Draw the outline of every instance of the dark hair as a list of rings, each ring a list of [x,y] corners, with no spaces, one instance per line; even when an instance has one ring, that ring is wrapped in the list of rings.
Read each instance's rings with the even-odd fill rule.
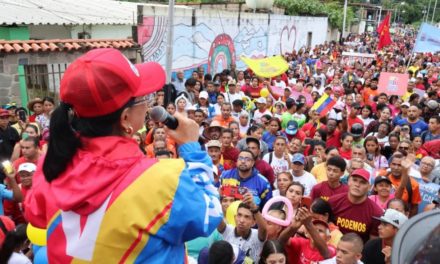
[[[45,101],[46,103],[46,101],[52,103],[54,106],[55,104],[55,102],[53,98],[51,97],[44,97],[42,101],[43,101],[43,105]]]
[[[243,152],[250,153],[254,161],[258,158],[248,149],[244,149],[242,150],[241,150],[239,154]]]
[[[370,118],[371,118],[373,113],[372,108],[370,105],[364,105],[361,110],[364,109],[370,110],[368,111],[370,112],[368,116]]]
[[[213,243],[209,250],[209,254],[208,261],[209,264],[231,264],[234,258],[234,252],[232,247],[230,243],[224,240],[220,240]]]
[[[339,168],[343,173],[345,170],[347,165],[344,159],[339,156],[335,156],[328,159],[327,160],[326,164],[327,166],[331,165],[336,167]]]
[[[325,142],[327,139],[327,130],[325,129],[320,128],[316,130],[315,135],[317,131],[320,134],[321,138],[321,140]]]
[[[437,123],[440,123],[440,116],[436,115],[432,116],[428,119],[435,119]]]
[[[341,137],[341,141],[345,140],[348,136],[351,136],[353,139],[353,135],[350,133],[347,132],[343,133]]]
[[[155,157],[161,156],[165,156],[165,155],[169,157],[170,159],[172,155],[171,151],[167,150],[159,150],[154,153],[155,155]]]
[[[34,147],[37,148],[39,148],[39,138],[37,137],[27,137],[29,138],[21,139],[25,142],[32,142]]]
[[[378,156],[380,151],[380,146],[378,140],[375,136],[369,136],[365,138],[363,146],[364,146],[366,153],[367,151],[367,147],[366,149],[367,142],[371,141],[375,143],[377,146],[376,150],[375,151],[375,156]],[[379,124],[383,124],[385,123],[381,123]]]
[[[299,186],[301,188],[302,194],[303,196],[305,191],[305,186],[299,182],[295,181],[294,181],[287,187],[286,191],[287,190],[292,186]]]
[[[333,222],[335,221],[335,217],[332,210],[331,205],[325,200],[321,198],[317,198],[312,202],[311,209],[310,207],[311,212],[322,215],[328,214],[328,222]]]
[[[195,86],[196,84],[196,79],[192,78],[188,78],[190,79],[187,79],[184,85],[185,87],[190,86]]]
[[[279,119],[275,117],[271,117],[273,118],[269,118],[269,124],[272,122],[276,122],[278,126],[278,130],[276,131],[280,131],[282,128],[280,119]]]
[[[405,212],[409,212],[409,208],[408,204],[401,199],[397,198],[392,198],[394,199],[389,200],[386,205],[387,208],[389,208],[389,207],[392,202],[396,202],[400,203],[403,207]]]
[[[233,135],[233,130],[229,128],[224,128],[226,129],[223,129],[221,134],[223,135],[223,134],[227,133],[231,134],[232,137]]]
[[[124,105],[124,106],[112,113],[102,116],[87,118],[82,118],[69,114],[71,110],[71,106],[65,103],[61,102],[59,106],[54,110],[51,116],[50,129],[50,136],[48,144],[48,148],[43,165],[43,170],[46,180],[50,182],[58,177],[65,169],[77,151],[81,146],[81,142],[78,134],[82,136],[92,138],[112,135],[120,132],[119,122],[122,111],[133,103],[135,99],[132,99]]]
[[[313,148],[317,146],[320,146],[324,148],[324,149],[326,148],[326,144],[325,141],[319,140],[315,140],[312,142]]]
[[[327,156],[330,152],[331,151],[335,149],[337,150],[338,148],[334,146],[330,146],[325,149],[325,153]]]
[[[263,245],[262,250],[260,255],[259,264],[263,264],[266,263],[266,259],[272,254],[278,253],[283,254],[287,258],[284,248],[284,246],[277,240],[267,240]]]
[[[263,129],[263,127],[262,126],[258,124],[255,124],[250,127],[249,128],[247,131],[247,135],[250,135],[259,129]]]
[[[27,225],[25,224],[19,224],[15,229],[10,231],[5,234],[5,238],[2,246],[0,252],[0,262],[1,264],[5,263],[6,264],[13,253],[17,248],[20,248],[27,239],[26,230]]]

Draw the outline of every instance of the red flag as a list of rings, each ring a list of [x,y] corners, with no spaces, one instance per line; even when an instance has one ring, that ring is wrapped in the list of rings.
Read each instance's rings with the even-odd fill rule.
[[[386,46],[390,45],[392,43],[391,36],[389,31],[390,25],[390,21],[391,13],[389,12],[384,19],[380,25],[378,26],[377,31],[379,35],[379,40],[377,48],[379,50]]]

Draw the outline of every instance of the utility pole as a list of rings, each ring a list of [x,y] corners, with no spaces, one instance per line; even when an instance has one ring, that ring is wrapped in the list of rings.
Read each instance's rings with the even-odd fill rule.
[[[434,9],[433,7],[433,12],[431,22],[432,25],[434,23],[434,19],[436,10],[437,0],[435,0]]]
[[[167,36],[166,57],[166,82],[169,83],[171,82],[172,67],[173,53],[173,45],[174,25],[174,8],[175,0],[169,0],[168,13],[168,29]]]
[[[425,22],[427,22],[429,18],[431,4],[431,0],[430,0],[428,6],[427,15],[425,19]]]
[[[344,5],[343,18],[342,33],[342,38],[344,38],[345,34],[346,19],[347,13],[347,5],[348,0],[345,0]]]

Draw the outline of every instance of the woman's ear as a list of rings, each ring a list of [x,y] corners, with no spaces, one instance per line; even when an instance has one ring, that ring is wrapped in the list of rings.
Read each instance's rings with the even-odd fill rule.
[[[124,129],[128,128],[129,125],[130,127],[129,119],[131,112],[130,113],[130,108],[125,108],[122,112],[120,116],[120,126]]]

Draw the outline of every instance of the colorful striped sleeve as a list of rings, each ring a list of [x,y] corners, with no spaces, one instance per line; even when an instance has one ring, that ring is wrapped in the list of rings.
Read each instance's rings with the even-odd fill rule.
[[[207,236],[212,233],[223,218],[218,192],[213,183],[212,161],[205,151],[202,151],[199,143],[195,142],[191,142],[180,146],[179,151],[180,156],[184,159],[186,167],[182,172],[180,176],[178,186],[174,198],[170,214],[169,220],[165,225],[161,227],[156,235],[162,238],[168,242],[175,245],[202,236]]]

